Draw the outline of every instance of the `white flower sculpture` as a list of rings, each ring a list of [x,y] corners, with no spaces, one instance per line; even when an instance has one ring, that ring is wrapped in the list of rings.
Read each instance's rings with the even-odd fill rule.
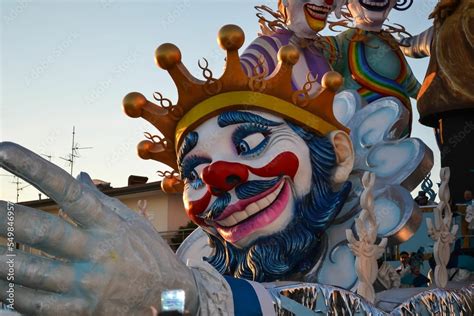
[[[356,257],[355,261],[356,271],[359,281],[357,289],[357,293],[373,303],[375,299],[375,293],[373,285],[377,277],[378,269],[377,260],[383,254],[387,244],[387,238],[383,238],[377,246],[376,242],[378,228],[374,207],[373,189],[375,182],[375,174],[366,172],[362,179],[364,190],[361,196],[360,201],[362,208],[360,215],[355,221],[356,232],[358,236],[358,241],[355,237],[351,229],[346,229],[346,236],[349,243],[348,245]]]
[[[450,176],[450,168],[442,168],[440,172],[441,184],[439,192],[440,202],[434,210],[434,227],[431,218],[427,218],[428,235],[435,241],[433,253],[436,264],[434,274],[436,286],[444,288],[447,285],[448,279],[447,265],[450,257],[451,245],[455,240],[458,229],[458,225],[452,225],[452,211],[449,203],[450,197],[450,193],[448,185]]]

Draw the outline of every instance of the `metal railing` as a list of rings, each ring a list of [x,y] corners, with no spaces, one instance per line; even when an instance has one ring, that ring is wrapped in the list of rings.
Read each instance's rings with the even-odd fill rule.
[[[184,240],[190,234],[196,229],[194,228],[189,228],[187,229],[183,229],[171,231],[167,231],[159,232],[161,236],[169,245],[175,252],[177,249]]]

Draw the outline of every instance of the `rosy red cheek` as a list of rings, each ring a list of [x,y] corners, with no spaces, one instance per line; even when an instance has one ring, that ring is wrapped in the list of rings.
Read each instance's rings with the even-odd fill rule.
[[[201,199],[193,201],[189,201],[185,203],[185,209],[189,218],[194,222],[197,224],[201,226],[207,226],[202,219],[197,216],[198,215],[205,211],[209,204],[211,200],[212,195],[208,192],[206,192],[206,193]]]
[[[269,177],[284,176],[284,175],[288,176],[293,180],[299,166],[299,161],[297,157],[294,153],[290,152],[283,152],[276,157],[268,164],[260,168],[256,168],[248,167],[252,173],[261,177]]]

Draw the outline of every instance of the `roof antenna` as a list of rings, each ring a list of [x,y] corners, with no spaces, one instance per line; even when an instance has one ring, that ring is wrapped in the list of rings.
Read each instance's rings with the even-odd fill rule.
[[[1,176],[3,176],[12,177],[13,179],[11,183],[16,184],[16,203],[18,203],[19,202],[20,192],[27,187],[32,186],[29,184],[25,186],[21,186],[23,183],[20,178],[14,175],[10,175],[2,174]]]
[[[71,153],[67,155],[69,156],[67,158],[61,157],[59,158],[68,162],[70,166],[70,174],[73,175],[73,170],[75,159],[80,157],[79,152],[79,150],[87,149],[91,149],[94,147],[79,147],[79,143],[75,143],[75,126],[73,126],[72,136],[72,140]]]

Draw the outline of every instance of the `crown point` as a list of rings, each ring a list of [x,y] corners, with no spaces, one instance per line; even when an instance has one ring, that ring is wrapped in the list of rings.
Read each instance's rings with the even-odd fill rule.
[[[178,177],[174,176],[170,177],[165,177],[161,182],[161,187],[164,193],[182,193],[184,190],[184,184]]]
[[[280,48],[278,54],[278,60],[286,64],[294,65],[298,62],[300,54],[297,48],[292,45],[285,45]]]
[[[144,95],[140,93],[136,92],[131,92],[124,97],[123,102],[123,108],[126,114],[131,117],[136,118],[141,117],[143,108],[148,102]]]
[[[176,45],[170,43],[166,43],[161,45],[156,49],[155,54],[155,60],[159,67],[163,69],[167,70],[171,68],[177,64],[181,62],[181,53],[179,49]]]
[[[343,85],[344,81],[344,79],[342,75],[337,72],[333,71],[328,71],[323,77],[321,83],[322,81],[322,87],[330,90],[334,92],[338,91],[339,88]]]
[[[237,50],[243,46],[245,39],[245,35],[243,31],[239,26],[230,24],[224,26],[219,30],[218,35],[218,42],[221,47],[222,48],[228,51],[233,51]]]
[[[150,152],[152,149],[154,145],[154,143],[150,141],[146,140],[142,141],[137,145],[137,150],[139,157],[146,160],[151,158]]]

